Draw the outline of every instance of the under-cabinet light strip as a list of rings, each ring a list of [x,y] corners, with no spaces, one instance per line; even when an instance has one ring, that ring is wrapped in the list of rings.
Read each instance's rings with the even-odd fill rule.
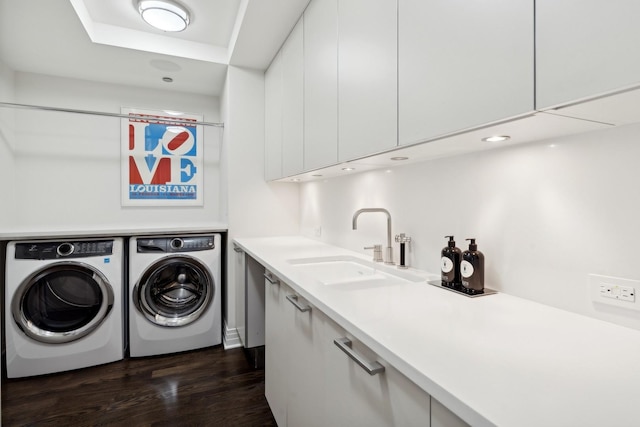
[[[23,104],[0,102],[0,107],[18,108],[27,109],[73,113],[82,114],[120,118],[131,119],[142,119],[147,120],[148,116],[133,114],[125,114],[102,112],[74,109]],[[179,125],[187,125],[191,126],[196,125],[200,125],[216,127],[224,127],[224,123],[220,123],[199,121],[195,121],[177,118],[163,118],[161,121]]]

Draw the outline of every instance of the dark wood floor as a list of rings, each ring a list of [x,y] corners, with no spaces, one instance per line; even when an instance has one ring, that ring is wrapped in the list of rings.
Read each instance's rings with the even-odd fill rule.
[[[264,370],[253,368],[246,358],[242,349],[224,350],[221,345],[216,347],[173,355],[131,359],[100,366],[63,373],[20,379],[2,379],[2,426],[102,426],[109,425],[135,427],[142,426],[276,426],[264,396]]]

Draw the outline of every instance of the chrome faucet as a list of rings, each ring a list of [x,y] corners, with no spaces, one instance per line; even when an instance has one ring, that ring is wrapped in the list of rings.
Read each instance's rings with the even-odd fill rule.
[[[353,216],[352,222],[352,226],[353,230],[357,230],[357,220],[360,214],[367,212],[378,212],[386,214],[387,218],[387,245],[385,253],[386,257],[384,261],[385,264],[394,265],[393,256],[393,250],[391,240],[391,218],[390,214],[386,209],[380,208],[364,208],[356,211]]]

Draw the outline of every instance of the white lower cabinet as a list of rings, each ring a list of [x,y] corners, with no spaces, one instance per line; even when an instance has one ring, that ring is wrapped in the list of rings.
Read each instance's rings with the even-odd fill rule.
[[[265,277],[265,395],[278,426],[283,427],[287,425],[287,406],[288,392],[287,381],[289,370],[287,365],[289,348],[288,333],[289,325],[286,313],[283,309],[283,301],[285,292],[280,285],[277,278],[267,271]]]
[[[326,408],[329,426],[430,426],[430,396],[397,370],[382,361],[384,372],[372,375],[335,345],[334,340],[340,338],[349,338],[356,357],[363,359],[365,363],[379,362],[377,355],[356,340],[351,338],[348,333],[331,320],[327,320],[325,327],[325,357],[324,366],[326,378]]]
[[[294,427],[298,426],[319,427],[333,425],[326,420],[322,404],[325,395],[324,372],[320,367],[322,363],[321,347],[322,343],[322,326],[316,309],[311,307],[302,299],[287,300],[298,296],[289,288],[284,285],[285,295],[283,311],[286,311],[289,327],[287,343],[289,350],[287,384],[288,388],[287,411],[287,425]]]
[[[468,424],[458,417],[456,415],[434,398],[431,398],[431,427],[468,427]]]
[[[383,361],[318,309],[310,305],[287,285],[274,278],[266,280],[266,300],[265,395],[279,427],[338,426],[430,426],[430,396],[406,377]],[[366,362],[379,363],[385,368],[383,372],[371,375],[333,342],[341,338],[347,338],[356,358],[360,358]]]
[[[321,341],[321,326],[317,320],[316,311],[294,293],[292,289],[267,272],[265,307],[266,334],[265,351],[265,395],[276,420],[278,426],[324,426],[328,425],[324,417],[324,373],[321,367],[323,358],[319,352]]]

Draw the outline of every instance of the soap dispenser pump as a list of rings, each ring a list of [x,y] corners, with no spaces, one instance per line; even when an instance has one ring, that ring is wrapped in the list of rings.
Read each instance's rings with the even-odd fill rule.
[[[441,252],[441,285],[452,289],[461,290],[460,264],[461,260],[461,250],[456,247],[456,243],[453,236],[444,236],[449,239],[448,244]]]
[[[460,269],[462,280],[463,291],[471,295],[482,294],[484,291],[484,256],[481,252],[477,250],[477,245],[474,238],[465,239],[470,241],[469,248],[462,253],[462,260],[460,265]]]

